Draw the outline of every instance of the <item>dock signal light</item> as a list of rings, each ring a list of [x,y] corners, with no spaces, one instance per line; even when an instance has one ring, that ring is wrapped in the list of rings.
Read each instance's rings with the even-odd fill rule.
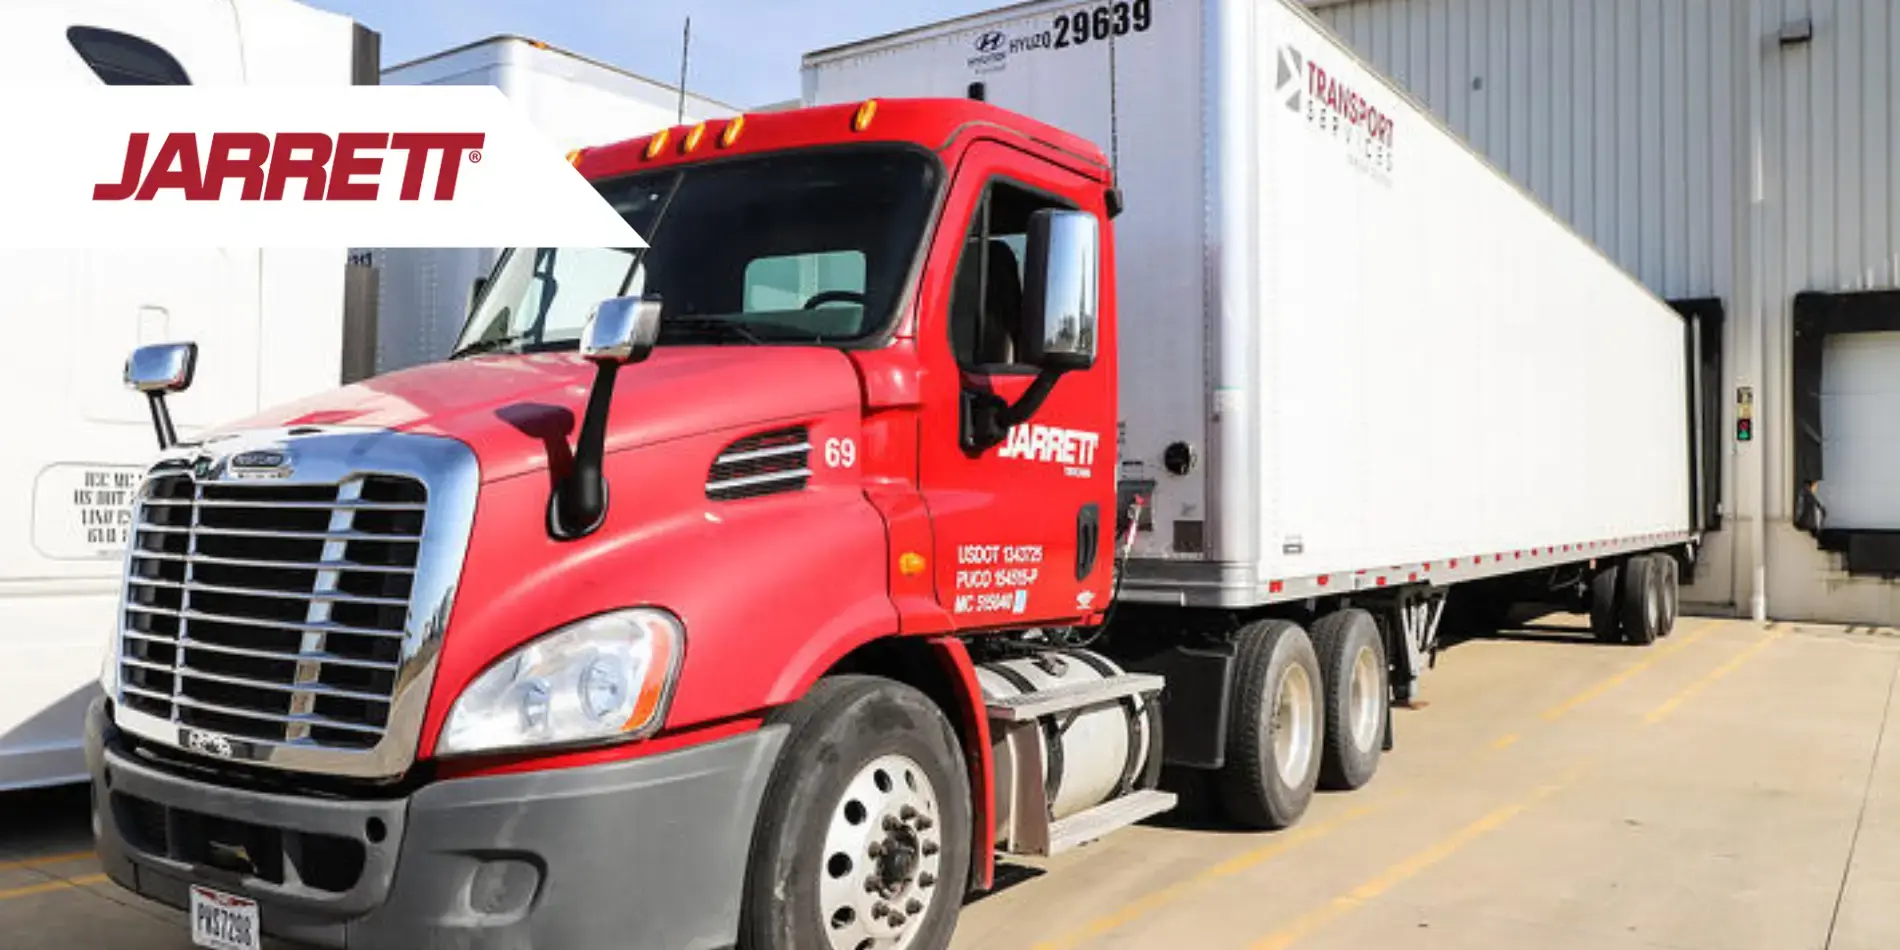
[[[855,132],[862,133],[869,127],[875,116],[878,106],[877,99],[867,99],[859,106],[852,121],[852,127]]]
[[[1737,420],[1737,441],[1746,442],[1752,441],[1752,420],[1745,418]]]

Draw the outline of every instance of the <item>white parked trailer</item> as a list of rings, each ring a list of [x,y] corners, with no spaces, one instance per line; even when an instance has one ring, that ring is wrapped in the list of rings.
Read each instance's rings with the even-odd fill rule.
[[[84,781],[83,720],[113,628],[131,495],[154,449],[145,401],[119,385],[120,367],[130,347],[169,340],[195,339],[216,371],[207,373],[171,410],[183,436],[238,414],[334,387],[343,373],[346,248],[329,249],[258,248],[17,251],[0,257],[0,283],[11,290],[8,346],[0,349],[0,393],[17,408],[0,461],[0,736],[0,789]],[[130,4],[108,0],[34,0],[0,7],[0,30],[12,40],[0,77],[14,88],[59,84],[277,85],[375,83],[378,36],[348,19],[288,0],[170,0],[163,4]]]
[[[629,139],[681,121],[690,123],[735,114],[740,110],[705,96],[681,93],[679,89],[531,38],[502,34],[386,68],[380,80],[387,85],[492,85],[523,109],[530,122],[559,149],[575,149]],[[385,321],[378,334],[377,371],[384,372],[445,358],[461,329],[479,285],[489,275],[500,248],[389,248],[368,255],[378,274],[378,309]]]
[[[1127,208],[1114,222],[1122,325],[1121,469],[1127,496],[1152,495],[1152,528],[1138,535],[1122,595],[1128,601],[1238,608],[1413,584],[1438,585],[1532,572],[1583,599],[1595,559],[1672,546],[1686,553],[1696,538],[1691,335],[1678,315],[1352,53],[1300,6],[1278,0],[1034,2],[806,56],[804,99],[816,105],[882,97],[974,95],[1092,139],[1112,157]]]

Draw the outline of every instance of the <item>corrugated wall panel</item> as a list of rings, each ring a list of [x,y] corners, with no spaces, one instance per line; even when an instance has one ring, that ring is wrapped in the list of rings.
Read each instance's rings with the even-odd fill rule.
[[[1778,617],[1885,623],[1900,621],[1900,585],[1844,576],[1809,536],[1793,528],[1789,341],[1792,297],[1802,290],[1842,291],[1900,287],[1900,10],[1891,0],[1308,0],[1320,18],[1626,269],[1666,297],[1719,296],[1730,310],[1725,357],[1730,386],[1754,386],[1758,437],[1750,447],[1729,442],[1725,504],[1729,530],[1712,537],[1699,589],[1713,599],[1747,601],[1754,588],[1749,526],[1766,505],[1769,612]],[[1812,18],[1813,41],[1784,47],[1776,40],[1784,23]],[[1753,475],[1757,452],[1766,462],[1760,481]]]

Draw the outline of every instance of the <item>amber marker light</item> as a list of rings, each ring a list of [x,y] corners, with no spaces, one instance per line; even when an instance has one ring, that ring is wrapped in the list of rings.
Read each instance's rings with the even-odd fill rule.
[[[649,141],[645,153],[645,158],[650,160],[656,157],[665,147],[670,137],[670,130],[662,130],[654,135]]]
[[[923,573],[926,567],[926,560],[923,555],[916,552],[906,552],[900,556],[898,564],[900,572],[906,576],[915,576]]]
[[[729,148],[737,141],[745,125],[745,115],[739,115],[730,120],[719,137],[718,144],[720,148]]]
[[[874,98],[863,102],[856,111],[852,124],[853,130],[860,133],[865,131],[871,124],[876,114],[878,105]]]
[[[682,144],[682,153],[691,154],[700,144],[708,127],[705,122],[701,122],[692,129],[685,137]]]

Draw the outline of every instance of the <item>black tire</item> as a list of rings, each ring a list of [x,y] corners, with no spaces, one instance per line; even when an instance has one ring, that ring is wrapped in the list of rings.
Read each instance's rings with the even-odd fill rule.
[[[1612,563],[1600,568],[1591,580],[1590,609],[1591,632],[1597,641],[1603,643],[1620,643],[1623,638],[1621,627],[1622,619],[1622,564]]]
[[[911,862],[926,852],[937,854],[936,880],[925,886],[914,864],[910,881],[886,902],[903,911],[911,898],[926,898],[919,910],[905,912],[904,924],[919,929],[909,946],[918,950],[941,950],[949,945],[965,894],[969,870],[972,817],[967,775],[958,735],[933,701],[909,685],[872,676],[837,676],[820,681],[804,698],[773,716],[791,729],[765,792],[753,838],[740,914],[739,947],[749,950],[805,950],[828,947],[834,912],[820,900],[827,873],[869,901],[871,891],[858,880],[894,868],[864,852],[827,854],[827,837],[836,819],[864,826],[883,849],[898,841]],[[901,756],[918,766],[933,791],[938,814],[926,824],[907,818],[893,831],[879,819],[877,800],[868,811],[853,791],[866,770],[885,756]],[[879,788],[885,787],[888,773],[872,772]],[[888,926],[889,915],[873,920],[874,925]],[[850,920],[864,919],[853,906]]]
[[[1624,641],[1644,647],[1654,642],[1660,631],[1663,613],[1661,576],[1663,570],[1652,555],[1639,555],[1626,560],[1621,569],[1621,624]]]
[[[1357,608],[1331,612],[1315,623],[1310,634],[1320,666],[1323,685],[1325,732],[1319,787],[1328,790],[1352,790],[1366,785],[1376,773],[1384,743],[1389,693],[1387,664],[1382,635],[1371,613]],[[1364,675],[1374,678],[1371,684],[1360,683],[1358,664],[1363,656],[1370,665]],[[1361,746],[1358,733],[1369,729],[1366,743]],[[1355,685],[1370,689],[1355,693]]]
[[[1666,637],[1672,633],[1677,621],[1679,613],[1680,583],[1679,579],[1680,565],[1675,557],[1661,554],[1655,556],[1657,563],[1662,570],[1662,622],[1658,637]]]
[[[1234,824],[1261,830],[1276,830],[1290,826],[1302,816],[1317,785],[1324,734],[1322,676],[1310,638],[1296,623],[1267,619],[1242,627],[1235,635],[1236,650],[1225,762],[1216,779],[1217,790],[1226,818]],[[1303,747],[1306,754],[1302,766],[1282,770],[1275,742],[1274,725],[1284,719],[1293,730],[1297,716],[1283,717],[1279,708],[1283,689],[1305,696],[1305,738],[1302,745],[1297,732],[1286,732],[1294,755]],[[1297,780],[1288,782],[1282,771],[1293,771]],[[1307,685],[1300,691],[1296,678],[1303,676]]]

